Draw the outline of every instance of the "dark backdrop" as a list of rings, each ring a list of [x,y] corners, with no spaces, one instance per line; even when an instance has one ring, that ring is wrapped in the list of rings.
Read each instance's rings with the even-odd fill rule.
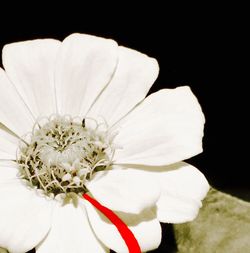
[[[170,88],[185,85],[189,85],[199,100],[204,112],[206,120],[204,143],[204,152],[189,161],[193,165],[197,166],[206,176],[212,186],[231,193],[237,196],[250,200],[248,154],[249,150],[248,143],[248,119],[249,115],[248,108],[249,95],[248,91],[249,81],[246,70],[247,50],[246,33],[244,29],[244,17],[236,15],[238,10],[228,10],[226,5],[219,9],[207,6],[191,12],[184,8],[165,9],[161,12],[159,8],[146,13],[141,9],[128,11],[124,14],[115,13],[108,22],[104,12],[103,16],[94,15],[84,19],[86,13],[69,15],[52,18],[50,22],[46,22],[47,15],[42,15],[42,22],[36,23],[37,19],[27,17],[25,21],[21,18],[7,26],[3,25],[0,29],[0,47],[7,43],[23,40],[50,37],[62,40],[66,36],[74,32],[88,33],[100,36],[112,38],[122,45],[138,50],[158,59],[160,67],[160,74],[151,92],[164,88]],[[172,229],[166,226],[164,230]]]

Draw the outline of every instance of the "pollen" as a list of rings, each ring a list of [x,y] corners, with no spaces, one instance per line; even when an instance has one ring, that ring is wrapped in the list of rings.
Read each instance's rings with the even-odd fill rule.
[[[19,147],[17,154],[17,159],[21,178],[25,179],[30,186],[43,190],[49,196],[55,196],[61,193],[71,195],[74,193],[79,194],[83,194],[87,192],[86,183],[91,180],[95,172],[107,169],[111,165],[114,152],[114,148],[112,142],[114,135],[110,134],[107,126],[103,123],[99,124],[95,121],[95,127],[87,128],[84,120],[67,116],[52,115],[51,117],[38,120],[34,126],[32,132],[26,136],[25,141],[21,141]]]

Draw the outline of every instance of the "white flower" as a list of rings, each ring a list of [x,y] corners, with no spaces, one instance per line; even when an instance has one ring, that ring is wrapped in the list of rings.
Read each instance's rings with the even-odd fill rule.
[[[158,75],[158,65],[156,60],[136,51],[119,46],[112,40],[81,34],[72,34],[62,42],[51,39],[34,40],[10,44],[4,47],[2,56],[5,71],[0,68],[0,201],[0,246],[6,248],[13,253],[25,252],[35,247],[38,253],[58,253],[107,252],[111,249],[117,252],[128,252],[127,246],[114,226],[81,195],[86,192],[102,204],[114,211],[128,226],[136,238],[142,251],[148,251],[158,247],[161,240],[161,231],[160,222],[180,223],[193,220],[196,216],[209,187],[204,175],[191,165],[181,161],[202,152],[202,142],[204,119],[199,103],[188,87],[161,90],[145,98],[148,91]]]

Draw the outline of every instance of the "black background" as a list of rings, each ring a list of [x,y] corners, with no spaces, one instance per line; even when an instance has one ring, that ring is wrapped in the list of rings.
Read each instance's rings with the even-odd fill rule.
[[[249,96],[248,88],[249,84],[249,77],[247,70],[248,58],[247,34],[245,17],[243,12],[234,6],[185,6],[180,4],[180,6],[148,6],[150,10],[145,11],[142,5],[139,9],[132,5],[121,14],[122,5],[110,15],[103,11],[101,15],[95,12],[97,8],[101,10],[101,6],[91,9],[80,7],[80,12],[74,12],[78,7],[74,6],[73,11],[69,9],[67,13],[60,15],[59,11],[55,12],[55,16],[49,19],[46,12],[41,15],[21,16],[6,26],[4,22],[0,29],[0,47],[7,43],[23,40],[49,37],[61,40],[72,32],[88,33],[100,36],[112,38],[122,45],[136,49],[157,59],[160,66],[160,75],[151,90],[153,92],[163,88],[170,88],[185,85],[189,85],[201,104],[206,118],[204,145],[204,152],[188,162],[197,166],[206,176],[212,186],[242,198],[250,200],[248,153],[249,153],[249,136],[248,132],[249,126],[248,120],[249,116],[248,108]],[[161,249],[154,252],[167,252],[163,244]],[[171,230],[172,227],[164,226],[164,230]],[[168,240],[172,238],[167,236]]]

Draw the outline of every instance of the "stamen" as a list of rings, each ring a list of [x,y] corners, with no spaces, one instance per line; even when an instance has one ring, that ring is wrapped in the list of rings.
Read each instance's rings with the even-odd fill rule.
[[[96,200],[91,197],[87,194],[85,194],[87,193],[83,194],[83,198],[87,200],[89,202],[102,213],[114,224],[125,242],[128,248],[130,253],[141,253],[141,250],[138,242],[134,235],[125,223],[112,211],[106,207],[102,205]]]
[[[114,148],[112,143],[113,137],[109,131],[103,127],[103,124],[93,120],[96,125],[94,129],[85,127],[85,119],[74,118],[68,115],[63,116],[55,115],[48,117],[42,117],[35,123],[31,133],[26,135],[27,141],[20,141],[19,150],[17,154],[17,161],[19,165],[20,172],[20,176],[28,181],[31,186],[41,189],[48,195],[56,195],[62,193],[68,194],[71,193],[86,193],[85,183],[90,180],[95,172],[108,168],[112,162],[114,152]]]

